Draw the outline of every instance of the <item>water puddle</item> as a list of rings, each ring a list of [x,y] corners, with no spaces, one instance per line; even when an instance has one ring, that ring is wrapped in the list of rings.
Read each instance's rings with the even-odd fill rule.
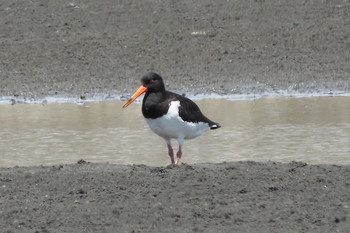
[[[223,99],[207,99],[196,101],[204,113],[213,120],[218,122],[223,126],[219,130],[209,131],[204,135],[195,139],[184,141],[182,162],[189,163],[235,161],[244,160],[289,162],[293,160],[316,164],[317,163],[350,164],[350,97],[314,97],[306,98],[266,97],[254,100],[231,101]],[[133,104],[125,109],[121,108],[123,103],[119,101],[107,101],[103,102],[88,102],[81,106],[73,103],[31,104],[0,105],[0,166],[4,167],[74,163],[81,159],[92,162],[106,162],[124,164],[139,163],[156,166],[163,166],[169,164],[170,160],[167,154],[167,148],[164,140],[151,132],[144,120],[141,113],[141,104]],[[173,143],[177,148],[176,139]]]

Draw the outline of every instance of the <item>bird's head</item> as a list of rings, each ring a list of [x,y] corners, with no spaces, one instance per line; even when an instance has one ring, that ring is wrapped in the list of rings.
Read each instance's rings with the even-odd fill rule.
[[[147,87],[147,91],[155,92],[159,91],[163,91],[165,89],[162,77],[155,73],[151,72],[146,74],[141,78],[141,82],[144,87]]]
[[[139,88],[132,96],[123,106],[123,108],[125,108],[129,105],[137,98],[142,94],[147,91],[148,92],[161,92],[165,90],[164,83],[162,77],[155,73],[151,72],[146,74],[141,78],[141,85]]]

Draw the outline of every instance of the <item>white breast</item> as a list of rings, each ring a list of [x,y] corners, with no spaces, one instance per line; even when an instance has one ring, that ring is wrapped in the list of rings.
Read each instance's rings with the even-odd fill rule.
[[[179,111],[180,101],[172,101],[167,114],[159,118],[153,119],[146,119],[146,121],[153,132],[164,138],[168,139],[173,138],[180,138],[189,139],[197,137],[201,135],[206,131],[210,129],[209,124],[201,122],[197,123],[187,122],[182,120],[179,115]]]

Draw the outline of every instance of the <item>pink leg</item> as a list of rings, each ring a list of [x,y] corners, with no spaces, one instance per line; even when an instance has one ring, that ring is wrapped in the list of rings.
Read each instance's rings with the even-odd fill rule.
[[[168,153],[170,157],[172,165],[173,163],[174,165],[174,155],[173,150],[171,145],[168,145]]]
[[[179,149],[177,153],[177,158],[175,164],[178,164],[182,155],[182,149],[180,145],[179,148]]]

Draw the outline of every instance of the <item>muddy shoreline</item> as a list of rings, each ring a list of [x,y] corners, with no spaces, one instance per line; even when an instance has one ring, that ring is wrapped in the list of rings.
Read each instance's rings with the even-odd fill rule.
[[[1,220],[2,232],[215,232],[347,232],[349,228],[349,190],[350,166],[312,165],[295,162],[285,164],[270,162],[265,163],[245,162],[214,164],[203,164],[160,167],[151,167],[143,165],[132,165],[91,164],[81,160],[78,164],[43,167],[20,167],[9,169],[0,168],[1,188]]]
[[[0,97],[35,100],[46,97],[92,98],[99,95],[124,97],[133,92],[139,84],[139,78],[148,71],[155,71],[163,75],[168,89],[189,95],[204,94],[217,94],[221,95],[275,93],[282,91],[289,93],[350,93],[349,43],[350,19],[350,2],[341,0],[331,1],[233,1],[115,1],[24,1],[3,0],[0,4]],[[297,162],[285,164],[270,162],[243,162],[216,164],[185,164],[175,167],[153,167],[142,165],[129,166],[91,163],[81,161],[77,164],[29,167],[0,168],[0,232],[348,232],[350,228],[350,166],[310,165]]]

